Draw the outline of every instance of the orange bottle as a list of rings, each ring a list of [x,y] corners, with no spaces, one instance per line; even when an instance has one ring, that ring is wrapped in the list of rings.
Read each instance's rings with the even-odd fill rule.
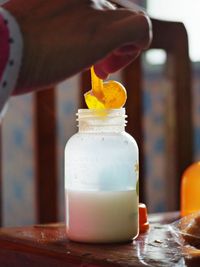
[[[195,163],[194,163],[187,168],[183,174],[181,184],[181,216],[185,216],[194,212],[200,211],[200,161]]]

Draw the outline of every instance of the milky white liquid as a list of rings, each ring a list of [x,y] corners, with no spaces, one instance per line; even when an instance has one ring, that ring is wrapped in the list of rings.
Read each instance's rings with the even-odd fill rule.
[[[67,211],[66,215],[67,221],[67,234],[70,240],[85,242],[120,242],[127,241],[137,236],[138,232],[138,198],[135,190],[121,191],[76,191],[66,190]]]

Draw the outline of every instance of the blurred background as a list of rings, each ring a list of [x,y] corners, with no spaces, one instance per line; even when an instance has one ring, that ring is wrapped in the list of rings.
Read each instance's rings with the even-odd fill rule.
[[[33,140],[33,104],[32,106],[33,94],[23,96],[13,97],[9,103],[9,108],[3,123],[3,221],[4,226],[24,225],[36,223],[36,207],[34,199],[35,192],[34,175],[34,164],[33,155],[34,151]],[[165,75],[166,55],[164,51],[160,50],[151,50],[143,54],[143,64],[145,71],[143,87],[143,108],[144,114],[143,125],[145,140],[145,180],[147,191],[147,205],[150,212],[157,212],[173,210],[173,203],[169,205],[169,198],[166,192],[166,177],[164,177],[165,161],[167,151],[166,142],[167,137],[165,133],[165,120],[166,114],[170,114],[170,106],[167,92],[170,88],[171,82]],[[149,0],[145,1],[134,1],[144,6],[152,17],[165,20],[176,21],[182,21],[187,29],[189,40],[189,51],[192,64],[192,96],[194,146],[194,161],[200,159],[200,37],[199,30],[200,20],[198,12],[200,9],[200,2],[196,0]],[[59,176],[59,216],[60,220],[64,220],[64,189],[63,184],[64,176],[63,172],[64,168],[64,147],[69,137],[76,132],[76,120],[75,115],[78,108],[78,92],[79,76],[75,76],[59,85],[57,92],[57,109],[58,113],[57,128],[58,148],[59,164],[58,168]],[[121,79],[120,73],[116,73],[113,78],[120,81]],[[51,114],[51,110],[46,106],[47,111]],[[171,36],[171,38],[176,38],[176,36]]]

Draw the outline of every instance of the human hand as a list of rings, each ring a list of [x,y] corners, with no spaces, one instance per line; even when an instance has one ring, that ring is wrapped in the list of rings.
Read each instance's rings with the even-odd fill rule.
[[[143,13],[137,13],[127,10],[115,10],[114,7],[105,0],[45,0],[11,0],[2,6],[7,9],[17,20],[22,31],[24,42],[24,49],[21,69],[17,85],[14,94],[18,94],[32,91],[55,84],[95,64],[95,72],[100,78],[104,78],[110,73],[122,68],[135,58],[142,50],[148,47],[151,39],[151,28],[149,20]]]

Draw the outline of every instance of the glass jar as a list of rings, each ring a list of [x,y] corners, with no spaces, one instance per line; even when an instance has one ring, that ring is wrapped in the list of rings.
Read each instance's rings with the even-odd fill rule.
[[[97,243],[122,242],[131,240],[138,235],[138,180],[139,176],[138,149],[136,142],[129,134],[125,132],[126,117],[124,108],[120,109],[106,110],[96,110],[82,109],[78,110],[78,125],[79,131],[69,139],[66,145],[65,152],[65,184],[66,206],[66,225],[68,238],[74,241]]]

